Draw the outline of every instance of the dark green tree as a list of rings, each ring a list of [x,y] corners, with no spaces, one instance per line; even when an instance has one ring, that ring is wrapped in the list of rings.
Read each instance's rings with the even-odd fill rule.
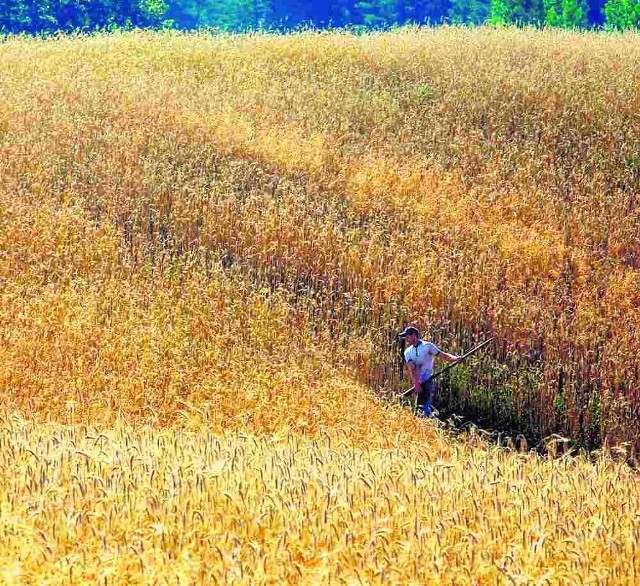
[[[363,0],[356,3],[356,8],[360,13],[363,24],[372,27],[378,27],[399,22],[399,13],[397,3],[393,0]]]
[[[586,0],[544,0],[545,18],[546,24],[553,27],[574,28],[586,27],[588,23],[588,6]]]
[[[588,0],[588,22],[589,26],[599,27],[604,25],[605,19],[604,7],[606,0]]]
[[[35,34],[46,32],[81,30],[90,30],[112,26],[134,26],[141,27],[156,26],[162,23],[167,7],[164,0],[0,0],[0,30],[13,33],[24,32]]]
[[[530,24],[537,25],[544,22],[544,8],[542,4],[542,0],[493,0],[491,9],[490,22],[494,24]]]
[[[234,31],[261,28],[288,30],[307,25],[318,27],[358,25],[378,27],[410,23],[439,25],[444,22],[480,24],[488,20],[495,23],[542,24],[567,27],[603,25],[606,17],[608,28],[627,28],[637,25],[637,0],[609,0],[605,12],[605,0],[245,0],[0,0],[0,31],[14,33],[21,32],[34,33],[79,30],[92,30],[107,27],[154,27],[168,22],[177,28],[189,29],[211,27]]]
[[[615,30],[636,29],[640,28],[640,0],[608,0],[605,5],[604,9],[606,20],[606,27],[611,30]]]
[[[481,24],[486,22],[489,18],[491,14],[491,3],[484,0],[451,0],[451,6],[448,12],[449,20],[454,23]]]

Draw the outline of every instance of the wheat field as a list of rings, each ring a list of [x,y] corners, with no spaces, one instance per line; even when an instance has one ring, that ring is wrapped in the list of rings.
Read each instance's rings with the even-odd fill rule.
[[[637,34],[612,35],[550,31],[445,28],[404,30],[382,34],[315,33],[231,36],[143,32],[47,39],[6,38],[0,45],[0,520],[0,582],[10,584],[334,584],[634,584],[639,570],[640,489],[633,467],[639,432],[640,344],[640,45]],[[557,432],[600,451],[562,453],[560,435],[548,438],[546,458],[527,451],[522,439],[496,446],[475,428],[455,438],[436,422],[420,420],[393,399],[403,386],[393,334],[411,321],[447,350],[460,353],[485,336],[496,336],[495,345],[442,383],[441,406],[481,415],[541,438]]]

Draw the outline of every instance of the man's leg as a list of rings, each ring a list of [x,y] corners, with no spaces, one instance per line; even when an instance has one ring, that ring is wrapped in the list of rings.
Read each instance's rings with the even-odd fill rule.
[[[424,384],[427,386],[428,396],[429,396],[428,403],[428,415],[432,415],[431,414],[433,410],[433,405],[435,390],[435,383],[434,381],[430,381]]]
[[[418,392],[417,401],[417,413],[420,415],[428,415],[430,411],[430,407],[428,383],[422,383]]]
[[[420,385],[420,391],[418,392],[417,405],[418,414],[422,414],[427,416],[431,414],[432,410],[433,396],[434,398],[435,385],[433,381],[428,381]]]

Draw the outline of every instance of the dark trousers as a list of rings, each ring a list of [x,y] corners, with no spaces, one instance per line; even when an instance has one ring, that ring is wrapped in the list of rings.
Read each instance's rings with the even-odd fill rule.
[[[432,407],[431,403],[431,399],[434,393],[435,389],[435,383],[432,381],[428,381],[420,384],[420,389],[418,390],[417,403],[418,407],[426,407],[424,406]]]

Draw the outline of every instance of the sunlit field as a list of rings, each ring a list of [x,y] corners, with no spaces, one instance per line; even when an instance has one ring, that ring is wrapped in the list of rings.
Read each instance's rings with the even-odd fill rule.
[[[475,584],[635,584],[639,571],[640,491],[633,467],[640,431],[640,37],[633,35],[446,28],[358,36],[344,33],[233,36],[133,33],[44,40],[8,38],[0,46],[0,547],[0,584],[410,583]],[[436,421],[418,419],[395,398],[404,387],[394,333],[415,322],[431,340],[458,354],[488,336],[496,342],[441,383],[439,406],[511,430],[504,444],[487,443],[481,430],[450,437]],[[520,433],[545,440],[546,457],[530,452]]]
[[[295,433],[274,434],[209,433],[204,427],[191,431],[152,427],[103,429],[91,427],[34,426],[14,419],[3,423],[1,434],[2,547],[0,565],[3,583],[198,584],[228,583],[517,584],[636,583],[639,568],[637,546],[640,534],[637,478],[623,465],[601,460],[595,465],[569,457],[544,461],[535,456],[507,453],[479,442],[450,445],[420,430],[413,438],[402,432],[389,437],[390,448],[357,443],[334,431],[316,439]],[[374,439],[386,432],[380,423],[369,426]]]

